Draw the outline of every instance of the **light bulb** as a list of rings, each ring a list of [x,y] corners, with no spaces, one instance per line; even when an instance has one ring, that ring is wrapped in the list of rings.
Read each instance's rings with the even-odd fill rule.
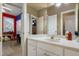
[[[61,6],[61,3],[56,3],[55,6],[57,7]]]

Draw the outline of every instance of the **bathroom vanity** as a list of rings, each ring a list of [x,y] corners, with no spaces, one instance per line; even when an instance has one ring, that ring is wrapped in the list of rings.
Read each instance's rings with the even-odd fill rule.
[[[61,40],[52,39],[48,37],[44,36],[46,37],[42,36],[37,35],[39,36],[34,37],[36,36],[30,36],[28,39],[28,56],[79,56],[79,43],[78,43],[75,41],[69,41],[65,39],[61,38],[58,38]]]

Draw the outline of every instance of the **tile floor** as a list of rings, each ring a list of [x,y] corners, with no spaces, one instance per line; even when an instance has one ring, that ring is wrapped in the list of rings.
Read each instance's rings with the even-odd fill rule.
[[[21,46],[16,43],[18,42],[14,41],[5,41],[7,42],[3,42],[2,45],[2,55],[5,56],[21,56],[22,54]]]

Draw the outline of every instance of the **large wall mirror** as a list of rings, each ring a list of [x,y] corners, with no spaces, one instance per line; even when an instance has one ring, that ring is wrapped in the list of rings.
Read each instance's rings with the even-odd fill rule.
[[[57,15],[50,15],[52,16],[48,16],[48,35],[57,35]]]
[[[65,11],[61,13],[61,27],[62,25],[61,30],[61,34],[64,35],[65,35],[66,31],[68,31],[72,33],[73,36],[74,34],[74,33],[76,30],[76,13],[74,8],[73,10],[71,10]]]

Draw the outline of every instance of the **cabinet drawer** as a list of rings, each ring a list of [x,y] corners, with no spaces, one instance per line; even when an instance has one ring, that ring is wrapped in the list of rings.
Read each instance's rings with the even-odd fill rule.
[[[36,46],[36,41],[29,39],[28,41],[28,45]]]
[[[67,47],[64,51],[64,55],[67,56],[79,56],[79,51],[74,50],[70,49],[67,49]]]
[[[52,52],[57,55],[63,55],[63,48],[59,46],[55,45],[51,44],[53,45],[46,43],[42,42],[38,42],[37,47],[40,48],[41,48],[50,52]]]
[[[37,48],[37,56],[56,56],[56,55],[52,53],[39,48]]]

